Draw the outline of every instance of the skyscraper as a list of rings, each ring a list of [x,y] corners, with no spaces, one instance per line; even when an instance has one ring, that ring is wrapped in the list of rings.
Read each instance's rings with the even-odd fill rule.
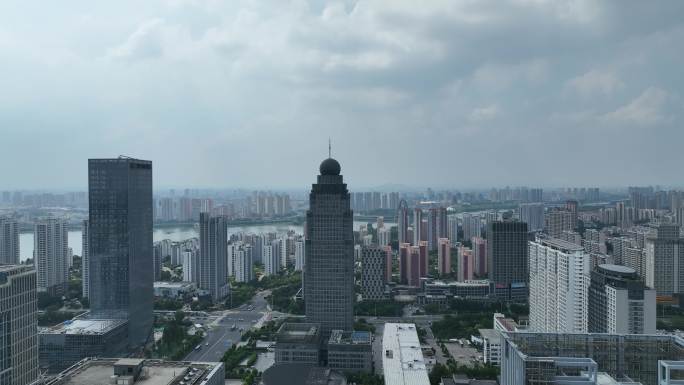
[[[37,314],[36,272],[28,266],[20,265],[0,265],[0,345],[2,349],[0,353],[0,384],[15,385],[27,385],[32,384],[38,379],[39,371],[38,333]]]
[[[209,291],[214,301],[219,300],[226,296],[229,292],[228,277],[232,270],[227,266],[232,262],[232,258],[229,259],[227,240],[227,222],[225,217],[216,217],[212,216],[208,213],[200,213],[200,219],[199,223],[200,231],[200,245],[198,263],[198,288]]]
[[[152,192],[152,162],[124,157],[113,159],[89,159],[89,246],[90,294],[91,314],[102,314],[106,316],[121,315],[128,319],[128,337],[130,345],[140,345],[146,342],[152,329],[153,314],[152,225],[153,221]]]
[[[235,282],[251,282],[254,278],[254,274],[252,250],[251,246],[240,242],[237,243],[232,245],[232,257],[233,255],[235,269],[234,270]]]
[[[529,242],[529,279],[530,327],[531,331],[540,332],[583,333],[587,332],[587,288],[589,283],[590,255],[586,253],[582,247],[562,240],[551,238],[539,238],[534,242]]]
[[[82,297],[86,298],[90,298],[90,268],[89,245],[89,224],[87,219],[82,221],[82,247],[81,264],[82,286]]]
[[[504,289],[509,289],[515,286],[526,286],[528,278],[528,237],[527,224],[523,222],[505,220],[492,222],[487,230],[487,251],[489,278],[494,284]]]
[[[553,238],[560,238],[564,231],[572,231],[576,222],[576,214],[568,210],[556,208],[548,211],[545,215],[545,223],[544,227],[547,234]]]
[[[414,210],[413,223],[414,236],[412,245],[417,246],[419,241],[423,240],[424,234],[422,233],[423,227],[423,216],[422,209],[416,207]]]
[[[441,275],[446,275],[451,273],[451,243],[448,238],[440,238],[438,241],[438,273]]]
[[[540,203],[527,203],[519,205],[519,215],[520,221],[527,223],[529,231],[541,231],[544,227],[544,205]]]
[[[19,232],[17,220],[13,216],[7,215],[0,215],[0,264],[20,264],[20,253]]]
[[[361,282],[363,297],[368,300],[377,300],[385,298],[385,285],[386,263],[386,254],[384,248],[377,246],[364,246],[362,249],[361,264]]]
[[[591,282],[588,289],[588,332],[597,333],[626,334],[656,334],[656,293],[653,289],[646,287],[634,269],[625,266],[604,264],[596,267],[591,273]]]
[[[68,224],[66,220],[58,218],[51,217],[40,219],[34,226],[34,258],[37,275],[37,288],[39,292],[47,292],[53,295],[64,294],[67,288],[69,271],[68,264]]]
[[[340,164],[334,158],[328,158],[321,163],[317,183],[312,185],[309,207],[306,216],[306,225],[304,280],[305,311],[307,322],[319,323],[324,341],[333,329],[338,330],[351,331],[353,323],[354,283],[354,254],[353,213],[350,206],[350,196],[341,174]]]

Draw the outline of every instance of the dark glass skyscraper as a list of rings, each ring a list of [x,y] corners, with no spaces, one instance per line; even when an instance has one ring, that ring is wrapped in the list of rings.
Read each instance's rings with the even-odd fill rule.
[[[340,173],[341,169],[339,163],[331,157],[321,163],[317,183],[312,185],[310,196],[310,206],[307,214],[304,279],[304,293],[307,322],[319,323],[325,340],[332,330],[351,331],[353,326],[354,275],[354,260],[353,215],[350,205],[350,195]]]
[[[487,255],[490,281],[494,284],[497,295],[514,296],[526,296],[526,288],[529,277],[528,244],[528,228],[527,223],[510,220],[490,221],[487,231]]]
[[[201,212],[199,221],[200,227],[200,244],[199,257],[197,258],[198,282],[198,288],[209,291],[214,300],[219,300],[226,296],[229,292],[228,277],[228,239],[227,234],[228,230],[226,218],[221,216],[217,217],[212,217],[209,213]]]
[[[143,344],[150,334],[153,321],[153,248],[152,162],[122,157],[115,159],[89,159],[89,222],[90,296],[91,312],[93,316],[113,318],[124,317],[128,319],[129,343],[133,346]]]

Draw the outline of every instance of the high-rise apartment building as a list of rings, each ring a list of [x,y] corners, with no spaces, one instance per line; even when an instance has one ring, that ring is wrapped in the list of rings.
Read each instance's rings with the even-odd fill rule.
[[[487,264],[487,240],[480,237],[473,237],[471,241],[474,259],[474,274],[480,277],[485,277],[488,271]]]
[[[254,279],[254,274],[252,250],[251,246],[240,242],[239,244],[234,244],[231,253],[234,259],[235,272],[234,270],[235,281],[242,283],[249,282]]]
[[[271,244],[265,244],[262,249],[262,256],[264,263],[264,271],[265,275],[273,275],[277,274],[280,269],[280,257],[274,253],[274,246]]]
[[[39,292],[46,292],[52,295],[58,295],[66,292],[69,277],[68,256],[69,251],[68,242],[68,222],[64,219],[51,217],[40,219],[34,226],[34,258],[37,275],[37,288]]]
[[[529,292],[530,314],[530,330],[536,332],[583,333],[587,331],[587,290],[589,282],[590,262],[590,255],[586,253],[582,247],[559,239],[539,237],[535,242],[529,242]]]
[[[462,282],[468,281],[474,279],[474,257],[472,249],[462,246],[458,247],[457,262],[457,281]]]
[[[520,221],[528,224],[528,231],[541,231],[544,227],[544,205],[541,203],[528,203],[519,205],[519,215]]]
[[[304,280],[305,313],[307,322],[317,323],[321,325],[321,333],[325,341],[332,330],[352,331],[353,323],[354,283],[354,252],[353,213],[350,206],[350,196],[341,174],[340,163],[329,157],[321,163],[317,183],[313,184],[309,199],[309,209],[306,215],[306,224]]]
[[[383,247],[375,246],[363,246],[361,254],[361,282],[363,298],[369,300],[378,300],[386,298],[385,287],[386,279],[385,281],[386,267],[386,253]]]
[[[479,215],[475,215],[467,213],[463,213],[463,218],[462,226],[463,232],[463,240],[469,240],[473,237],[481,237],[481,219]]]
[[[438,273],[441,275],[446,275],[451,273],[451,241],[447,238],[440,238],[438,241]]]
[[[39,377],[38,327],[37,320],[37,294],[36,289],[37,279],[35,270],[28,266],[20,265],[0,265],[0,345],[2,349],[0,356],[0,384],[15,385],[32,385]]]
[[[414,231],[412,244],[415,246],[421,241],[426,234],[423,234],[423,228],[424,230],[423,221],[423,214],[422,209],[415,207],[413,217],[413,229]]]
[[[400,243],[399,246],[398,256],[399,268],[400,284],[407,284],[409,277],[409,264],[411,256],[411,243]]]
[[[560,238],[564,231],[570,231],[574,230],[576,221],[576,214],[568,210],[556,208],[548,211],[545,215],[545,223],[544,228],[546,233],[553,238]]]
[[[506,220],[500,221],[492,222],[487,230],[487,251],[489,278],[494,284],[504,288],[508,288],[518,286],[526,286],[528,279],[528,231],[527,224],[523,222]]]
[[[304,267],[305,261],[305,243],[303,239],[299,239],[295,241],[295,271],[302,271]]]
[[[645,245],[645,258],[646,264],[645,268],[646,286],[654,288],[659,296],[672,296],[684,292],[684,240],[680,234],[680,228],[677,224],[661,223],[655,227],[650,235],[646,238]]]
[[[455,215],[449,215],[447,221],[447,236],[452,243],[454,245],[457,241],[458,243],[459,220],[457,216]]]
[[[625,266],[604,264],[596,267],[591,273],[591,282],[588,289],[588,332],[595,333],[626,334],[656,334],[656,291],[645,286],[642,279],[638,276],[635,270]]]
[[[152,171],[152,162],[124,157],[114,159],[89,159],[89,222],[90,296],[91,314],[102,314],[106,316],[121,314],[128,319],[128,336],[130,345],[140,345],[147,341],[152,329],[153,315],[153,293],[152,248],[153,244]]]
[[[19,232],[18,223],[15,217],[8,215],[0,215],[0,264],[20,264],[20,253]]]
[[[212,216],[208,213],[200,213],[200,217],[199,226],[200,240],[198,264],[198,287],[209,292],[214,300],[219,300],[228,295],[229,291],[228,277],[231,272],[229,266],[232,262],[232,258],[229,260],[227,240],[227,222],[225,217]]]

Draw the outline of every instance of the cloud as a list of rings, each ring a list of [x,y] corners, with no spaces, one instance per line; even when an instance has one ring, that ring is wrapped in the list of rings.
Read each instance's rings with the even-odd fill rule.
[[[470,117],[470,121],[477,122],[484,121],[493,119],[499,115],[499,109],[497,105],[490,105],[484,107],[476,108],[471,112]]]
[[[163,54],[164,46],[162,31],[164,24],[164,20],[157,18],[153,18],[145,21],[139,25],[137,29],[128,37],[124,43],[109,50],[109,56],[116,59],[139,59],[159,57]]]
[[[623,87],[624,87],[624,83],[619,79],[615,73],[611,71],[592,70],[581,75],[571,79],[567,82],[566,86],[576,92],[583,97],[593,97],[599,95],[611,95]]]
[[[668,121],[670,118],[665,110],[665,106],[669,97],[668,92],[662,89],[655,87],[650,87],[645,90],[637,97],[627,104],[615,110],[604,115],[603,120],[610,123],[621,124],[632,124],[642,126],[650,126],[659,124]]]

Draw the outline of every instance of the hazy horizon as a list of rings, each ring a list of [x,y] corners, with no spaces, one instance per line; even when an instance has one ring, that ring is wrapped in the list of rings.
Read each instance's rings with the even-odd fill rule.
[[[332,141],[332,155],[341,162],[345,182],[356,191],[390,184],[461,189],[513,186],[572,187],[647,185],[677,186],[684,157],[682,128],[684,51],[676,48],[684,41],[684,1],[501,1],[384,1],[372,2],[159,0],[95,3],[83,0],[55,3],[32,0],[0,2],[0,175],[0,190],[87,188],[87,159],[127,155],[154,161],[155,187],[202,186],[197,188],[306,189],[315,181],[319,163],[327,157],[329,137]]]

